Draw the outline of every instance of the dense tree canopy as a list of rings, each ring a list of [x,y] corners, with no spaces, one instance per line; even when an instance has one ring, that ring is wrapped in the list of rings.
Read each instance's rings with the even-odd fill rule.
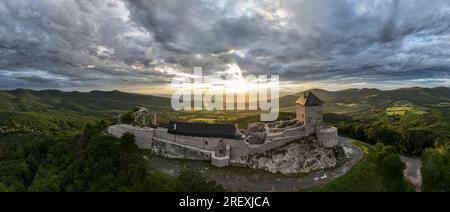
[[[376,163],[378,167],[383,175],[383,182],[389,191],[402,191],[406,190],[406,186],[404,177],[403,172],[406,167],[404,163],[402,162],[398,153],[396,147],[388,145],[386,146],[380,143],[376,145]]]
[[[449,125],[437,114],[430,113],[426,116],[407,114],[397,119],[391,119],[384,116],[365,117],[364,116],[354,120],[345,122],[337,121],[334,123],[339,127],[339,134],[367,142],[371,144],[376,144],[380,143],[386,145],[391,145],[397,147],[401,154],[419,155],[427,148],[433,147],[436,143],[448,143],[450,140],[450,136]]]
[[[450,191],[450,145],[446,144],[433,149],[427,149],[422,157],[422,162],[423,162],[421,170],[422,176],[422,191]]]
[[[125,134],[119,139],[103,133],[108,123],[103,121],[97,123],[88,122],[80,135],[69,134],[61,129],[49,130],[48,126],[53,127],[53,124],[33,125],[38,133],[33,130],[14,131],[7,126],[3,125],[2,129],[7,129],[0,136],[0,191],[32,191],[55,192],[64,191],[68,192],[81,191],[213,191],[223,191],[223,188],[199,174],[191,172],[184,172],[178,177],[171,177],[149,167],[143,158],[143,155],[134,142],[134,134]],[[21,129],[31,129],[26,126],[34,121],[16,122]],[[70,128],[65,121],[60,128]],[[22,119],[28,119],[26,114]],[[57,130],[61,132],[56,135]]]

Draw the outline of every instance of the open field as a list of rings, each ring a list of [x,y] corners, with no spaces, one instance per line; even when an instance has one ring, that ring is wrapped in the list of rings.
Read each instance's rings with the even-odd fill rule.
[[[406,106],[399,106],[397,107],[390,107],[386,109],[386,114],[390,116],[398,115],[401,116],[405,115],[406,113],[410,113],[418,115],[423,115],[427,113],[427,109],[423,108],[424,107]]]

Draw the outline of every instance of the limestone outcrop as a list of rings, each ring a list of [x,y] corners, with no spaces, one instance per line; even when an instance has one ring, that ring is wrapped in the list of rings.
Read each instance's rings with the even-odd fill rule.
[[[266,153],[252,155],[247,158],[247,165],[249,168],[265,170],[274,173],[290,174],[307,173],[314,171],[334,168],[341,165],[347,158],[344,149],[341,145],[334,146],[333,148],[325,148],[318,143],[316,136],[312,136],[290,143],[282,147],[265,152]]]

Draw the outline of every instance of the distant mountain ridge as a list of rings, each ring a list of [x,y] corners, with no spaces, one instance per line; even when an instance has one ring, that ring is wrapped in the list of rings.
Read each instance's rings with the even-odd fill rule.
[[[312,89],[310,90],[326,103],[337,103],[335,102],[346,103],[365,102],[373,104],[400,101],[407,101],[414,104],[419,105],[436,104],[444,102],[450,102],[450,88],[448,87],[425,88],[419,87],[412,87],[410,88],[404,88],[392,90],[383,90],[363,88],[364,89],[349,89],[338,91],[329,91],[321,89]],[[285,106],[290,102],[302,95],[305,92],[299,92],[299,93],[282,97],[280,99],[281,104]]]
[[[170,99],[160,97],[113,91],[70,92],[66,92],[55,90],[48,90],[38,91],[23,89],[15,89],[17,90],[5,91],[0,91],[0,111],[18,111],[45,112],[51,110],[87,111],[129,110],[137,106],[143,106],[150,107],[153,109],[160,109],[170,106]]]
[[[147,107],[152,110],[171,110],[169,98],[148,95],[129,93],[118,91],[66,92],[55,90],[48,90],[38,91],[23,89],[15,89],[17,90],[0,91],[0,111],[48,112],[53,110],[76,111],[127,111],[137,106],[142,106]],[[310,90],[315,94],[329,106],[358,104],[373,107],[397,103],[412,104],[421,106],[436,105],[450,106],[450,88],[446,87],[429,88],[413,87],[386,91],[375,89],[350,89],[338,91],[329,91],[321,89],[314,89]],[[284,96],[280,98],[280,107],[295,107],[295,100],[304,93],[300,92],[296,94]]]

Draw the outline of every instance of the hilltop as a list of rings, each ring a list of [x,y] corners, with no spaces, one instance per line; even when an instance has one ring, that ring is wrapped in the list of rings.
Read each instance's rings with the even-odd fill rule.
[[[67,111],[87,115],[102,116],[109,113],[117,111],[127,111],[137,106],[144,106],[154,110],[160,110],[170,107],[170,99],[155,96],[127,93],[118,91],[114,91],[68,92],[64,92],[56,90],[48,90],[38,91],[23,89],[15,89],[17,90],[5,91],[0,91],[0,111],[42,112],[50,112]]]

